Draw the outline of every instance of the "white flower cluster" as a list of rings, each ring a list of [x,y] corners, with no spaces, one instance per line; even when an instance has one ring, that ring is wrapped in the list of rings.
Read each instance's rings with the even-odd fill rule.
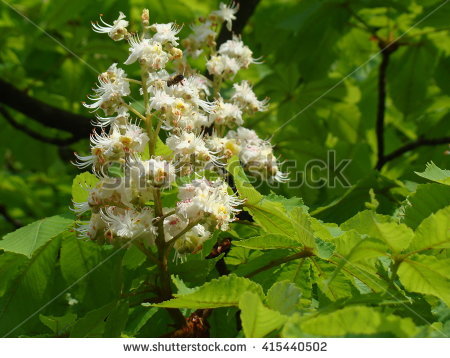
[[[216,51],[217,25],[223,24],[231,31],[239,7],[233,2],[229,7],[221,3],[220,8],[191,27],[192,31],[181,43],[184,51],[179,46],[180,40],[178,36],[182,28],[174,23],[150,24],[149,11],[144,9],[142,16],[143,34],[130,33],[127,28],[129,24],[123,13],[110,25],[101,19],[103,25],[93,24],[94,31],[106,34],[115,41],[126,40],[129,44],[129,54],[123,65],[139,64],[141,79],[130,79],[123,69],[114,64],[100,75],[90,103],[84,105],[93,111],[101,110],[104,116],[98,114],[93,124],[99,129],[91,134],[91,147],[89,155],[77,155],[76,165],[82,169],[90,167],[99,180],[91,189],[86,202],[74,203],[74,211],[83,221],[77,230],[82,235],[98,241],[111,243],[138,239],[147,246],[155,244],[158,248],[174,247],[178,255],[197,252],[215,230],[227,230],[236,217],[243,203],[221,177],[228,158],[236,154],[245,168],[251,171],[256,170],[269,180],[286,181],[288,176],[280,171],[270,143],[259,138],[254,131],[244,128],[245,117],[267,109],[267,99],[259,101],[248,81],[233,84],[233,90],[229,98],[222,97],[221,88],[241,70],[256,62],[251,50],[236,36],[222,44]],[[191,67],[189,57],[207,55],[206,68],[210,74],[206,77]],[[164,207],[166,189],[173,188],[178,191],[178,201],[175,207]],[[144,102],[131,99],[130,85],[137,85]],[[215,179],[205,179],[206,170],[216,170]],[[187,184],[177,185],[177,178],[192,178]],[[165,130],[165,145],[159,138],[160,129]]]

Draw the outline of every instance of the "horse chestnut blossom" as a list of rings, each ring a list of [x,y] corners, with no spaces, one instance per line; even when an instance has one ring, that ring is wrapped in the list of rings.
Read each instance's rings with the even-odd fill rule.
[[[251,51],[237,35],[217,48],[216,41],[221,23],[230,30],[239,7],[233,3],[229,6],[220,3],[220,8],[190,27],[192,31],[183,41],[179,38],[182,27],[174,23],[150,23],[150,11],[142,11],[142,28],[140,32],[130,32],[123,13],[110,25],[101,19],[103,25],[93,24],[93,31],[106,34],[115,41],[126,40],[129,45],[129,53],[123,57],[123,65],[129,66],[128,73],[141,73],[140,78],[130,78],[120,64],[115,63],[98,76],[98,84],[86,107],[97,113],[93,125],[97,127],[90,136],[90,152],[84,155],[76,154],[76,165],[81,169],[90,168],[96,177],[96,183],[86,187],[87,201],[74,203],[74,211],[79,218],[78,235],[103,243],[134,243],[150,257],[156,252],[155,258],[163,271],[171,250],[175,249],[175,257],[183,259],[189,254],[198,252],[216,230],[226,231],[239,213],[244,203],[228,184],[225,168],[229,159],[234,156],[238,157],[244,169],[258,173],[265,179],[286,182],[288,175],[282,172],[269,142],[258,137],[255,131],[244,128],[246,117],[268,109],[268,100],[257,98],[249,82],[232,83],[232,79],[239,71],[257,63]],[[207,74],[193,68],[191,59],[199,55],[205,56]],[[139,100],[131,97],[131,93],[140,95]],[[228,85],[232,91],[223,91]],[[133,93],[130,86],[137,86]]]

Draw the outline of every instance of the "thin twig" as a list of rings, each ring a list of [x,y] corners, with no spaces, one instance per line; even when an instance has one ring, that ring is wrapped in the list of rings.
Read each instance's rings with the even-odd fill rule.
[[[384,156],[381,162],[379,162],[377,168],[380,169],[388,162],[393,160],[408,152],[413,150],[422,146],[434,146],[446,144],[450,144],[450,137],[444,137],[442,138],[435,138],[429,139],[421,138],[415,141],[405,145],[399,148],[393,152],[388,155]]]

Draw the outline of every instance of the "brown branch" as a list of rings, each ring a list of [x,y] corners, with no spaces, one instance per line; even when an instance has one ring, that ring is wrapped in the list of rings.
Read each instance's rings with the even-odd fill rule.
[[[388,52],[382,52],[382,59],[379,70],[378,81],[378,99],[377,114],[376,127],[377,149],[377,169],[379,169],[379,166],[383,159],[384,155],[384,125],[385,113],[386,91],[386,74],[390,56]]]
[[[9,83],[0,79],[0,103],[12,108],[33,119],[45,126],[68,132],[72,134],[74,140],[76,140],[88,137],[91,131],[90,119],[82,115],[76,114],[57,108],[30,96],[15,87]]]
[[[387,42],[380,40],[378,44],[381,51],[382,60],[380,64],[378,78],[378,93],[377,114],[376,127],[377,149],[377,163],[376,168],[379,170],[384,159],[384,127],[385,121],[386,99],[387,89],[386,91],[387,77],[387,70],[389,63],[390,57],[399,47],[399,43],[394,41],[392,42]]]
[[[228,31],[227,27],[223,25],[217,39],[217,45],[218,47],[223,43],[232,38],[232,34],[241,34],[250,17],[252,16],[260,0],[237,0],[233,1],[239,4],[239,9],[236,15],[236,19],[232,25],[232,32]],[[228,2],[231,3],[231,1]]]
[[[6,109],[0,105],[0,112],[5,119],[12,127],[23,132],[29,136],[35,139],[43,142],[52,144],[60,146],[66,146],[71,144],[79,140],[73,137],[65,139],[47,137],[39,133],[32,130],[26,126],[14,120],[14,119]]]
[[[435,146],[445,144],[450,144],[450,137],[444,137],[442,138],[437,138],[429,139],[421,138],[411,143],[404,145],[388,155],[384,156],[382,160],[378,165],[377,168],[380,169],[388,162],[399,157],[409,151],[411,151],[422,146]]]

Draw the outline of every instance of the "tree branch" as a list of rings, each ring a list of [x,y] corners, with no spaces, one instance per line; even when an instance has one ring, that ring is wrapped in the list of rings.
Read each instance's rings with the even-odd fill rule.
[[[377,168],[380,169],[384,166],[383,165],[392,160],[399,157],[405,153],[413,150],[419,147],[424,146],[435,146],[445,144],[450,144],[450,137],[445,137],[441,138],[437,138],[429,139],[421,138],[416,141],[412,142],[401,147],[396,150],[388,155],[384,156],[382,160],[378,165]]]
[[[236,15],[236,19],[232,25],[232,32],[228,31],[227,27],[223,25],[217,39],[217,45],[218,47],[223,43],[232,38],[232,34],[241,34],[250,17],[251,17],[260,1],[261,0],[235,0],[234,2],[239,3],[239,9]]]
[[[377,148],[377,169],[380,169],[379,165],[383,161],[384,153],[384,125],[386,98],[386,77],[387,69],[389,62],[390,54],[388,51],[384,51],[380,54],[382,55],[382,59],[379,70],[378,81],[378,98],[377,115],[376,126]]]
[[[22,91],[16,88],[11,84],[0,79],[0,103],[12,108],[46,126],[68,132],[73,135],[73,141],[88,137],[92,129],[90,123],[90,119],[82,115],[72,113],[58,108],[45,103],[28,95]]]
[[[60,146],[66,146],[71,144],[77,141],[77,139],[73,137],[65,139],[53,138],[46,137],[39,133],[32,130],[26,126],[14,120],[14,119],[6,109],[0,105],[0,112],[9,124],[18,130],[23,132],[33,138],[40,141]]]

